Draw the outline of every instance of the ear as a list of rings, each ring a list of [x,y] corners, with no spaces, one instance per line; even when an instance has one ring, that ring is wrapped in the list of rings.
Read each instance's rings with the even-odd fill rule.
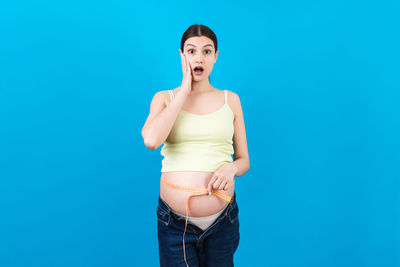
[[[219,51],[218,49],[215,55],[215,58],[214,63],[216,63],[219,52]]]

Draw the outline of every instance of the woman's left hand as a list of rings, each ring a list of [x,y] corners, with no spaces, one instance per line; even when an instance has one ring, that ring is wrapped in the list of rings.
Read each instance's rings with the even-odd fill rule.
[[[237,171],[237,166],[231,162],[223,165],[218,169],[215,171],[208,185],[208,190],[210,195],[213,189],[217,189],[226,191],[233,184],[235,175]]]

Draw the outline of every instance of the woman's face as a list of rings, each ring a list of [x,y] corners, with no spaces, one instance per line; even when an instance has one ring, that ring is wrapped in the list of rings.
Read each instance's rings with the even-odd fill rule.
[[[209,38],[204,36],[195,36],[197,37],[192,37],[186,40],[184,44],[184,49],[183,53],[191,66],[192,70],[192,74],[193,80],[199,81],[205,79],[207,79],[211,72],[219,54],[219,49],[215,54],[215,49],[213,41]],[[193,69],[197,66],[203,67],[203,72],[200,74],[196,74]]]

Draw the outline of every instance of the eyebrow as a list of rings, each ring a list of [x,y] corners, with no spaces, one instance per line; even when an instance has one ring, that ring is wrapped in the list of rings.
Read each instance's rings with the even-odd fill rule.
[[[202,47],[211,46],[212,48],[212,44],[207,44]],[[191,44],[187,44],[186,46],[193,45],[191,46],[197,47],[195,45]]]

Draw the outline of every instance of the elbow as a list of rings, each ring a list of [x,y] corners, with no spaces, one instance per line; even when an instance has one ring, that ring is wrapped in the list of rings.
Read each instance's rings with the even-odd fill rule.
[[[159,147],[165,142],[159,139],[161,137],[152,135],[145,131],[142,131],[142,135],[145,146],[151,150],[155,150],[159,148]]]
[[[159,147],[156,145],[155,144],[155,143],[147,138],[144,138],[144,142],[145,146],[151,150],[155,150]]]
[[[249,171],[250,167],[250,162],[248,158],[247,160],[247,164],[245,166],[244,173],[247,173]]]
[[[145,146],[151,150],[155,150],[159,148],[158,147],[162,144],[159,144],[159,141],[155,140],[153,139],[155,138],[143,137]]]
[[[145,146],[151,150],[153,150],[157,149],[157,146],[155,146],[154,142],[151,140],[146,132],[146,129],[143,129],[142,132],[141,132],[144,143]]]

